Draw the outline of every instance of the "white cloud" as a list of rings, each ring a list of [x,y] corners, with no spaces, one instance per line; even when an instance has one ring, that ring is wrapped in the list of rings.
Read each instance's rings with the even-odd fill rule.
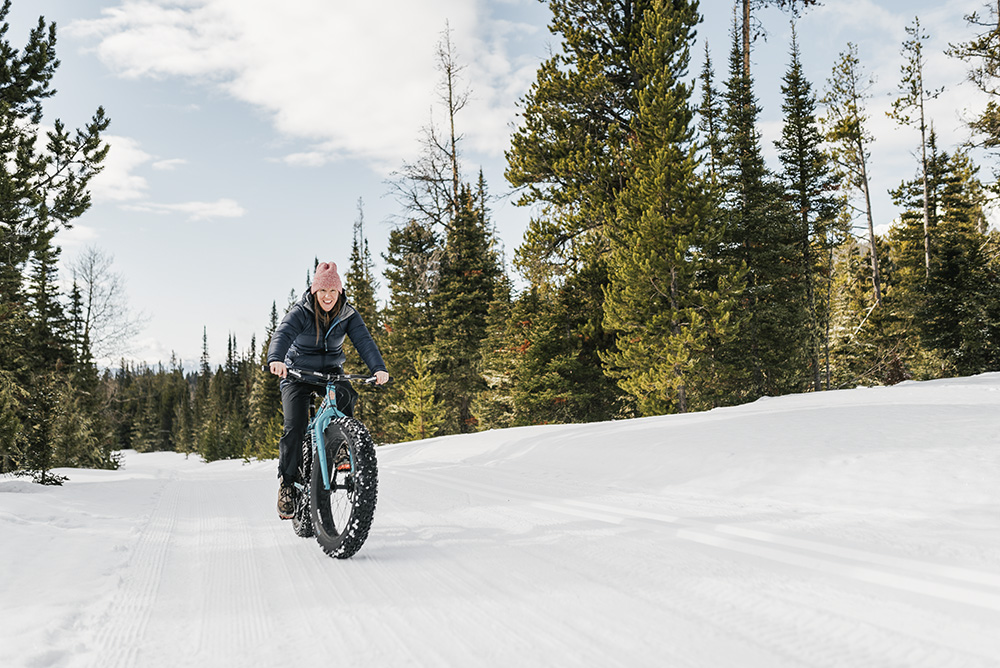
[[[178,167],[187,164],[188,160],[180,158],[174,158],[172,159],[166,159],[157,161],[152,164],[153,169],[164,171],[172,171]]]
[[[282,161],[292,166],[311,167],[320,167],[328,163],[331,158],[331,154],[320,150],[302,152],[286,155]]]
[[[461,120],[468,147],[498,155],[503,151],[517,96],[522,95],[538,61],[510,55],[510,42],[519,35],[540,29],[492,19],[486,0],[385,0],[381,2],[332,3],[327,0],[299,0],[294,3],[275,3],[271,0],[122,0],[117,7],[103,10],[101,18],[72,23],[71,32],[95,40],[98,58],[122,77],[184,77],[219,87],[237,99],[265,110],[280,133],[315,143],[311,150],[286,157],[287,163],[315,165],[340,157],[365,158],[383,169],[393,169],[417,150],[421,127],[427,124],[440,77],[435,62],[435,48],[447,21],[467,80],[475,95]]]
[[[159,171],[169,171],[187,163],[186,159],[178,158],[155,160],[155,156],[144,151],[136,140],[126,137],[108,135],[103,138],[111,146],[102,171],[90,183],[94,203],[117,203],[127,210],[147,213],[162,214],[178,213],[187,216],[189,220],[206,220],[222,218],[238,218],[246,214],[246,210],[233,199],[221,198],[213,202],[203,202],[197,201],[173,204],[162,204],[148,201],[149,184],[146,178],[133,172],[147,165]],[[71,246],[95,238],[96,233],[88,228],[74,228],[61,234],[61,242]]]
[[[105,159],[102,171],[90,183],[93,200],[97,202],[123,202],[144,198],[148,189],[148,182],[144,177],[134,174],[134,170],[151,161],[153,157],[140,148],[139,143],[132,138],[110,135],[106,135],[102,137],[110,146],[109,153]]]
[[[91,227],[75,223],[72,227],[60,229],[54,238],[55,243],[65,250],[72,250],[86,245],[97,239],[99,235],[95,229]]]
[[[143,203],[127,205],[123,208],[134,211],[146,213],[163,214],[180,213],[188,216],[189,220],[195,221],[222,218],[238,218],[246,215],[246,210],[233,199],[222,198],[213,202],[201,202],[197,201],[171,204],[153,203]]]

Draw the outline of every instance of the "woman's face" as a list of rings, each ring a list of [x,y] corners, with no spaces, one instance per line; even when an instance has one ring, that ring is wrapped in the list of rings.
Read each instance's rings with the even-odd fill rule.
[[[316,300],[320,307],[325,312],[330,312],[337,302],[339,292],[335,290],[323,289],[318,289],[315,294]]]

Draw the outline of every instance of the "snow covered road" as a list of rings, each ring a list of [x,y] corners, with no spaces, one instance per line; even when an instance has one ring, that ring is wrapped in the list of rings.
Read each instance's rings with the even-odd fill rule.
[[[201,462],[172,453],[127,454],[122,471],[61,471],[72,479],[63,488],[45,488],[16,479],[0,478],[0,667],[276,666],[302,662],[341,666],[833,666],[1000,667],[1000,373],[973,378],[787,397],[707,413],[588,425],[531,427],[382,447],[379,509],[369,542],[352,560],[329,560],[312,539],[300,539],[275,514],[274,462]]]

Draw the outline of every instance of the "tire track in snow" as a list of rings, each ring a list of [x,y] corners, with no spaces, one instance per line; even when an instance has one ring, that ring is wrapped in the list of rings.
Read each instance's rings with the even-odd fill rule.
[[[420,624],[430,629],[452,629],[448,642],[421,648],[412,655],[418,665],[457,665],[472,657],[488,665],[500,665],[512,662],[522,665],[537,665],[529,658],[534,654],[546,657],[576,655],[581,648],[580,627],[553,623],[549,606],[528,604],[536,590],[536,583],[524,577],[525,568],[512,568],[509,554],[496,561],[464,559],[460,549],[452,551],[427,539],[422,545],[422,562],[434,565],[422,571],[421,591],[407,596],[406,608],[419,609],[427,590],[433,591],[433,599],[450,598],[456,602],[450,606],[427,606]],[[375,552],[373,560],[379,569],[365,571],[364,579],[371,583],[358,582],[363,590],[375,583],[380,583],[399,601],[399,589],[394,587],[407,579],[381,561]],[[588,658],[595,665],[612,666],[623,665],[621,655],[604,646],[588,647]],[[481,634],[476,630],[488,627],[493,635],[507,639],[503,645],[490,648],[492,654],[485,657]],[[621,638],[616,629],[601,628],[609,638]],[[515,560],[521,562],[534,558],[521,551]],[[511,599],[523,601],[512,616]],[[402,613],[399,622],[412,626],[413,622]],[[428,526],[435,526],[433,517],[428,516]],[[475,592],[475,600],[469,601],[469,592]],[[609,606],[615,593],[609,592]]]
[[[863,595],[852,595],[829,583],[808,582],[804,592],[802,582],[791,579],[777,584],[765,583],[749,569],[738,569],[728,577],[704,579],[692,584],[687,594],[716,612],[711,615],[711,622],[723,625],[757,642],[766,644],[787,657],[794,666],[898,666],[902,668],[941,668],[948,666],[967,668],[995,668],[994,653],[983,649],[980,654],[963,645],[963,641],[987,631],[987,625],[945,638],[935,638],[924,629],[912,628],[895,623],[899,618],[920,625],[900,604]],[[943,626],[955,624],[955,620],[933,614]]]
[[[378,542],[391,531],[379,522],[381,516],[390,512],[383,507],[377,514],[372,534],[362,551],[349,560],[334,560],[321,556],[329,567],[319,569],[320,578],[314,590],[321,592],[327,610],[341,608],[341,614],[333,614],[335,624],[325,633],[329,641],[342,649],[338,652],[351,666],[360,660],[375,665],[388,661],[398,661],[400,648],[408,648],[407,665],[457,665],[483,652],[475,629],[493,628],[499,633],[511,633],[512,643],[517,641],[516,628],[505,619],[508,608],[493,610],[488,602],[500,588],[492,584],[493,578],[475,576],[472,569],[448,552],[423,541],[419,546],[420,557],[401,566],[397,561],[380,558]],[[352,643],[352,638],[364,638],[374,624],[385,637],[377,645],[362,647]],[[453,597],[462,611],[428,604],[428,598]],[[382,472],[380,483],[384,505],[387,479],[386,473]],[[476,602],[467,606],[462,605],[469,592],[476,592]],[[310,540],[310,549],[323,555],[315,541]],[[536,628],[546,621],[538,618]],[[446,635],[446,642],[439,636],[443,631]],[[465,634],[462,629],[474,631]]]
[[[668,628],[678,638],[701,634],[704,628],[692,623],[684,608],[698,601],[686,601],[667,611],[659,600],[638,599],[630,588],[615,579],[621,571],[617,550],[607,553],[609,564],[581,558],[550,542],[535,543],[530,537],[490,529],[498,519],[511,519],[506,509],[466,507],[445,502],[446,512],[462,514],[463,530],[446,531],[455,518],[443,519],[439,512],[412,510],[422,505],[400,495],[387,513],[406,512],[395,533],[408,537],[407,551],[416,550],[415,560],[421,565],[419,597],[427,590],[456,601],[453,606],[428,605],[429,611],[438,618],[428,620],[428,636],[435,637],[434,627],[454,629],[447,644],[462,643],[460,652],[455,646],[439,665],[462,664],[464,657],[475,657],[484,665],[552,665],[553,657],[563,657],[566,665],[634,666],[638,665],[705,666],[703,657],[676,645],[661,631]],[[734,647],[734,655],[746,657],[749,647],[718,632],[706,645]],[[480,628],[489,628],[495,637],[508,639],[501,645],[483,646]],[[400,573],[390,554],[391,567],[383,576],[405,583],[409,575]],[[524,525],[537,523],[537,515],[518,510]],[[402,491],[418,492],[426,501],[425,484]],[[476,537],[469,530],[481,523],[485,534]],[[379,562],[380,546],[375,544],[371,552]],[[468,490],[459,490],[462,499],[469,497]],[[475,600],[469,604],[469,592],[475,592]],[[774,666],[763,659],[755,664]],[[418,665],[438,665],[425,660]],[[480,516],[468,518],[467,510]]]
[[[96,655],[91,665],[95,668],[130,668],[136,666],[140,645],[160,588],[162,573],[176,520],[179,495],[175,475],[163,481],[157,500],[145,524],[138,530],[139,536],[121,576],[121,583],[97,627],[95,637]]]
[[[771,532],[720,524],[705,523],[657,512],[619,507],[572,499],[558,499],[466,480],[458,481],[436,472],[401,473],[433,481],[437,484],[506,500],[515,497],[540,509],[615,524],[636,521],[650,522],[672,531],[677,538],[786,564],[908,592],[1000,612],[1000,575],[966,568],[928,563],[902,557],[873,553],[849,547],[790,537]]]
[[[931,620],[922,619],[920,631],[895,624],[894,619],[913,619],[900,603],[849,594],[826,581],[808,581],[808,586],[825,590],[822,596],[786,595],[802,585],[791,577],[775,591],[770,582],[764,584],[750,563],[720,562],[724,569],[720,578],[674,578],[660,587],[653,586],[636,594],[682,619],[698,621],[696,632],[714,628],[722,643],[739,637],[749,646],[776,653],[775,664],[755,662],[745,653],[746,665],[779,665],[783,659],[793,666],[889,665],[910,668],[994,666],[997,643],[980,642],[967,647],[968,639],[982,636],[988,626],[964,622],[960,632],[934,633],[934,618],[942,628],[956,626],[955,618],[931,612]],[[840,563],[839,559],[868,559],[880,568],[903,567],[928,576],[951,576],[961,583],[992,583],[993,574],[917,561],[735,527],[684,520],[671,516],[604,504],[570,500],[562,501],[487,484],[460,481],[424,471],[402,473],[445,487],[507,501],[517,499],[534,508],[621,525],[637,520],[665,525],[681,539],[733,550],[734,537],[725,544],[704,541],[705,533],[715,529],[744,539],[770,541],[784,547],[762,555],[755,544],[735,546],[735,551],[841,576],[858,567]],[[564,568],[580,569],[588,560],[584,558],[567,563],[559,562]],[[837,553],[832,561],[801,550]],[[970,591],[962,588],[960,603]],[[886,612],[898,607],[898,617]],[[670,597],[662,597],[662,591],[671,591]],[[851,598],[850,607],[841,602]]]
[[[200,571],[202,607],[196,645],[200,659],[213,654],[216,662],[225,661],[273,636],[276,631],[264,605],[254,549],[247,519],[246,502],[247,494],[235,486],[244,487],[236,483],[219,484],[215,481],[203,481],[191,486],[193,493],[187,496],[191,517],[199,517],[197,553],[207,558]]]

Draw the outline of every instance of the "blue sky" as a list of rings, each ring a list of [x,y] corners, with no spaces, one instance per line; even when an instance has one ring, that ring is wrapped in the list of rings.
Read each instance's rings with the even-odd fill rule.
[[[519,99],[528,91],[538,65],[556,45],[548,30],[548,6],[534,0],[386,0],[376,3],[345,3],[326,0],[30,0],[14,0],[8,38],[19,47],[40,15],[59,25],[57,95],[46,104],[46,124],[59,117],[70,127],[81,127],[100,104],[113,121],[107,135],[113,148],[105,170],[93,184],[94,207],[58,239],[67,263],[88,245],[114,256],[114,267],[127,285],[130,305],[150,318],[130,355],[136,359],[167,362],[173,351],[190,370],[200,355],[204,327],[215,364],[224,357],[227,337],[234,334],[241,349],[263,333],[273,301],[282,310],[291,290],[300,291],[315,257],[346,268],[359,199],[363,201],[365,228],[380,272],[388,233],[402,212],[386,182],[393,170],[416,157],[422,128],[442,115],[435,107],[435,47],[447,24],[473,98],[458,119],[466,175],[471,181],[481,166],[494,196],[507,193],[504,155]],[[970,37],[962,15],[982,7],[982,0],[954,0],[946,5],[930,0],[828,0],[826,6],[807,12],[797,24],[806,74],[820,91],[846,42],[857,42],[863,66],[876,78],[871,104],[873,194],[878,226],[888,226],[895,214],[886,191],[915,173],[916,130],[900,128],[884,116],[897,86],[904,29],[917,14],[931,38],[926,45],[928,85],[949,87],[929,110],[945,149],[966,138],[961,115],[982,105],[981,96],[964,83],[965,65],[942,54],[947,44]],[[759,14],[769,32],[753,54],[764,144],[774,168],[773,141],[781,130],[780,85],[788,61],[789,17],[772,8]],[[725,77],[732,12],[731,0],[703,0],[699,40],[708,39],[720,83]],[[518,244],[530,214],[501,196],[492,212],[509,257]],[[695,46],[692,76],[700,70],[703,46]]]

